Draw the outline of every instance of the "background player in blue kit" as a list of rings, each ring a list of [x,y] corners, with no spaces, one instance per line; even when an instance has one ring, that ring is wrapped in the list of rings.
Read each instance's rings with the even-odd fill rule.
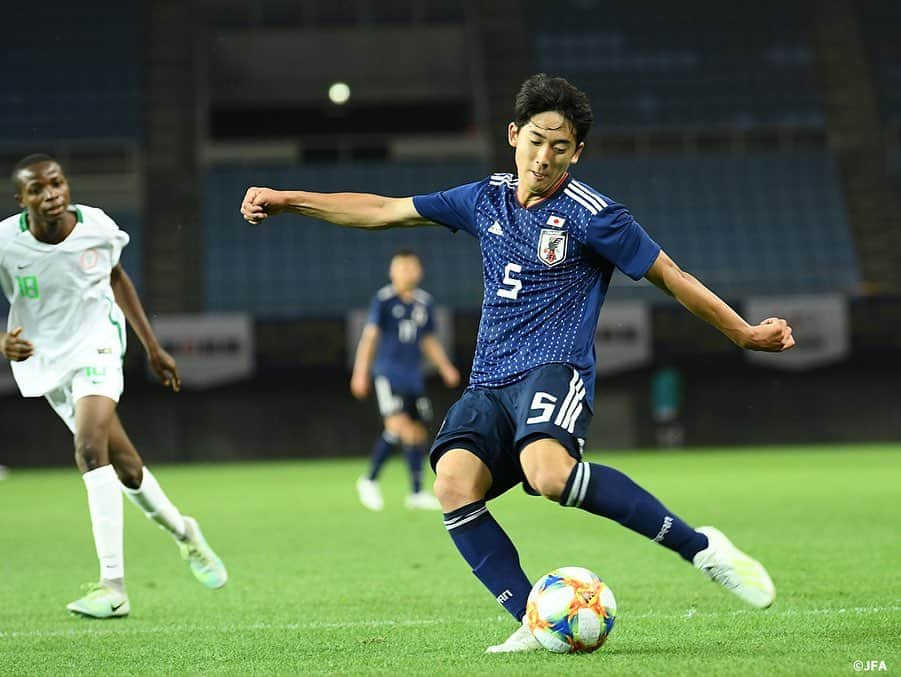
[[[390,284],[380,289],[371,302],[368,318],[358,345],[351,383],[351,392],[359,399],[364,399],[370,392],[370,374],[374,381],[376,396],[384,427],[372,450],[370,471],[356,483],[361,504],[372,510],[383,510],[383,499],[377,481],[380,470],[398,443],[403,447],[411,478],[412,489],[404,504],[410,509],[441,509],[434,495],[422,490],[422,472],[427,434],[426,424],[432,420],[432,405],[426,394],[422,368],[422,352],[434,364],[448,388],[459,385],[459,373],[450,361],[434,333],[433,300],[428,293],[418,288],[423,274],[421,262],[416,254],[408,250],[401,250],[392,257],[389,270]]]
[[[311,216],[340,225],[371,228],[441,224],[454,231],[463,230],[480,240],[485,290],[478,339],[469,387],[449,412],[432,448],[431,460],[436,472],[435,491],[445,513],[445,524],[457,548],[481,581],[518,622],[522,619],[530,586],[513,544],[489,512],[485,502],[520,482],[533,493],[616,521],[675,552],[754,607],[768,607],[776,593],[767,571],[713,527],[692,528],[644,489],[612,467],[582,461],[582,450],[593,404],[595,361],[593,337],[599,313],[615,267],[637,281],[643,276],[744,349],[778,352],[794,346],[791,329],[783,319],[770,318],[755,326],[748,323],[694,277],[680,269],[623,206],[570,176],[568,168],[579,160],[593,118],[588,97],[565,80],[540,74],[527,79],[517,94],[507,139],[515,149],[516,175],[496,174],[477,182],[427,195],[399,198],[357,193],[322,194],[251,187],[240,208],[246,220],[257,224],[269,215],[288,212]],[[528,651],[539,647],[526,626],[522,625],[502,644],[489,648],[490,652]]]

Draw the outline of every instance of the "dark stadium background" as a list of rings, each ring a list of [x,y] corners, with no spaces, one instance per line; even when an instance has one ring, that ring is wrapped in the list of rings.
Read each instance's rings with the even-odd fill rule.
[[[427,288],[453,319],[448,345],[465,373],[473,352],[482,293],[476,242],[438,229],[365,233],[283,216],[255,229],[242,221],[237,209],[248,185],[329,191],[348,189],[405,195],[444,188],[514,167],[504,138],[514,92],[524,77],[539,70],[566,77],[590,93],[597,121],[575,175],[624,203],[674,258],[745,313],[767,298],[798,328],[799,355],[807,338],[813,357],[787,364],[757,364],[654,289],[617,278],[607,299],[642,308],[648,323],[607,327],[605,337],[640,356],[599,379],[591,448],[896,441],[901,437],[901,40],[901,5],[891,0],[764,0],[756,3],[611,1],[264,0],[160,1],[140,3],[47,3],[7,7],[0,95],[0,165],[9,169],[24,154],[43,151],[57,156],[68,170],[75,201],[103,207],[133,236],[123,258],[154,321],[169,321],[175,356],[249,363],[229,377],[226,369],[175,396],[149,381],[138,341],[131,336],[121,414],[142,453],[154,462],[365,455],[379,426],[375,403],[353,401],[348,389],[348,315],[385,283],[388,257],[401,246],[416,249],[425,263]],[[7,381],[0,399],[0,464],[14,467],[71,464],[70,436],[42,399],[22,400]],[[251,340],[179,334],[179,316],[215,314],[249,320]],[[429,387],[439,417],[456,397],[433,380]],[[350,85],[351,99],[343,106],[329,102],[327,88],[339,80]],[[17,211],[7,186],[3,215]]]

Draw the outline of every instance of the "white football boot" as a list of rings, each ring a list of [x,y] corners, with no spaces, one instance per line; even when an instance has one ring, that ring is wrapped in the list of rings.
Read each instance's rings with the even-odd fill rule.
[[[502,644],[491,646],[486,649],[486,653],[503,653],[524,652],[538,650],[542,648],[538,641],[531,632],[524,617],[519,628],[510,635]]]
[[[433,495],[425,491],[421,491],[408,495],[405,500],[405,506],[407,509],[430,510],[442,510],[441,506],[437,498]]]
[[[377,482],[361,476],[357,481],[356,486],[359,499],[362,505],[367,508],[374,511],[383,511],[384,503],[380,489]]]
[[[735,547],[727,537],[717,529],[707,526],[695,530],[707,536],[709,544],[707,548],[697,553],[692,560],[694,566],[704,572],[709,578],[725,587],[750,605],[759,608],[768,608],[775,600],[775,586],[763,565]]]

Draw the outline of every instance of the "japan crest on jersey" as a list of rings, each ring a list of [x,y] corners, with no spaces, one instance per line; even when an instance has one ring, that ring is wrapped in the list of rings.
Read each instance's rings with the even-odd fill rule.
[[[566,257],[568,233],[558,230],[545,228],[541,230],[538,246],[538,258],[549,267],[554,266],[564,261]]]

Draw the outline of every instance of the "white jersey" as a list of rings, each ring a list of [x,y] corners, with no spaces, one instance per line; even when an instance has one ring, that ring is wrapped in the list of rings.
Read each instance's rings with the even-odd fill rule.
[[[21,393],[27,397],[40,396],[61,386],[78,369],[94,367],[120,366],[125,350],[125,318],[115,301],[109,277],[130,237],[100,209],[82,205],[74,205],[69,208],[76,214],[76,225],[66,239],[56,245],[39,241],[29,231],[26,211],[0,222],[0,285],[11,306],[8,321],[8,330],[23,326],[22,337],[34,344],[34,354],[26,360],[10,364]]]

